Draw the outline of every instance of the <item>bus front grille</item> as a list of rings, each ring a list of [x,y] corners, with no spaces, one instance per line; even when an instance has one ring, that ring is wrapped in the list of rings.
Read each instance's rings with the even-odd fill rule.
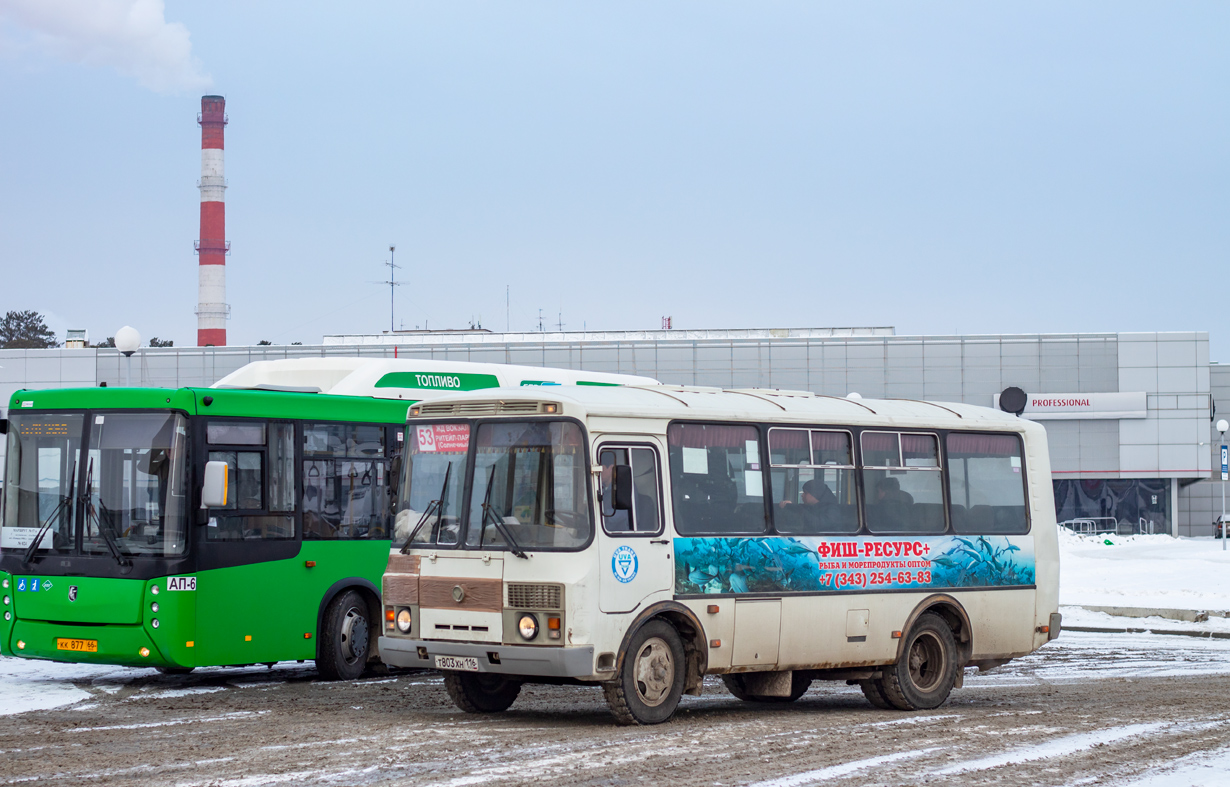
[[[522,583],[509,583],[507,587],[508,597],[508,607],[515,608],[545,610],[562,610],[562,586],[554,584]]]

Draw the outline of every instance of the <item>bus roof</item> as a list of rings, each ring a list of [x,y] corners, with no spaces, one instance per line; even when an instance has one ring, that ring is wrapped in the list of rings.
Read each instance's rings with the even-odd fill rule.
[[[375,359],[356,357],[323,357],[252,362],[222,378],[212,387],[282,391],[417,400],[440,391],[452,392],[488,389],[570,385],[593,386],[652,385],[658,382],[650,377],[553,368],[424,359]]]
[[[449,394],[424,398],[416,408],[420,418],[445,417],[463,412],[457,404],[470,403],[465,412],[484,412],[484,408],[472,406],[484,402],[502,405],[491,410],[493,414],[523,412],[529,408],[502,407],[516,402],[547,401],[559,403],[562,415],[581,418],[598,416],[658,419],[781,421],[813,424],[830,423],[857,426],[899,426],[978,430],[1007,430],[1020,432],[1041,430],[1042,426],[999,410],[967,404],[900,399],[853,399],[774,389],[725,389],[690,386],[656,385],[613,388],[574,388],[550,390],[496,389],[466,394]]]

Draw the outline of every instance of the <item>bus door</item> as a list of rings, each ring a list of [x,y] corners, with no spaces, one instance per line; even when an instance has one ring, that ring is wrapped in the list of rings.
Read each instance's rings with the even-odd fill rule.
[[[293,658],[311,658],[316,644],[304,635],[314,633],[316,605],[304,603],[304,585],[311,572],[299,556],[301,546],[295,528],[295,424],[251,419],[209,420],[206,424],[204,460],[226,462],[228,471],[228,500],[224,507],[208,509],[206,525],[198,528],[197,633],[194,651],[198,664],[221,665],[267,662]]]
[[[643,442],[603,442],[599,449],[599,495],[601,528],[599,532],[600,578],[600,610],[609,613],[625,613],[635,610],[648,596],[672,589],[674,572],[670,538],[666,536],[659,454],[655,446]]]

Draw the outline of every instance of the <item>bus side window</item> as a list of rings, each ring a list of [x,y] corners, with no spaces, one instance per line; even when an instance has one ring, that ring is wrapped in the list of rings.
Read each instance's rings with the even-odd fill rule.
[[[226,462],[228,469],[228,485],[231,492],[226,506],[210,510],[210,522],[205,537],[210,541],[282,540],[294,538],[293,492],[288,506],[285,498],[287,485],[293,490],[293,477],[286,481],[287,461],[284,456],[288,443],[293,450],[293,425],[247,421],[241,422],[214,421],[207,424],[208,460]]]
[[[718,534],[760,535],[766,532],[768,520],[759,452],[759,430],[754,426],[739,424],[701,424],[677,422],[668,427],[668,440],[674,521],[677,532],[683,535]]]
[[[975,434],[952,432],[946,438],[949,474],[949,490],[953,527],[956,532],[966,534],[1025,534],[1029,529],[1025,493],[1025,482],[1020,437],[1010,434]]]
[[[386,429],[381,426],[365,424],[304,424],[303,498],[304,539],[352,539],[388,537],[388,502],[386,493],[387,463],[385,445]]]
[[[942,533],[947,529],[942,488],[943,484],[936,435],[923,433],[865,431],[861,433],[864,505],[868,530],[874,533]]]
[[[268,433],[269,472],[268,507],[270,511],[285,512],[294,512],[295,503],[294,425],[289,423],[270,423]]]
[[[853,453],[850,433],[842,431],[771,428],[769,432],[774,528],[781,534],[833,534],[858,532],[859,522],[855,490]]]
[[[600,452],[600,463],[603,469],[600,485],[600,492],[602,499],[602,518],[604,530],[610,534],[633,533],[659,533],[661,518],[660,510],[659,479],[656,452],[649,448],[634,447],[624,448],[604,448]],[[614,510],[611,489],[613,470],[615,465],[630,466],[633,484],[633,506],[631,510]]]

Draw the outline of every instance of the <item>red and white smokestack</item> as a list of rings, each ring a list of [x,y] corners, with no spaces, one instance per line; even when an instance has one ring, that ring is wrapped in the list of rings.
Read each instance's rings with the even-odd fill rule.
[[[202,129],[202,163],[200,183],[200,235],[195,245],[199,258],[198,334],[198,346],[226,346],[226,323],[230,309],[226,302],[225,287],[225,258],[229,252],[229,243],[226,239],[225,224],[224,128],[227,124],[224,96],[202,96],[201,112],[198,121]]]

